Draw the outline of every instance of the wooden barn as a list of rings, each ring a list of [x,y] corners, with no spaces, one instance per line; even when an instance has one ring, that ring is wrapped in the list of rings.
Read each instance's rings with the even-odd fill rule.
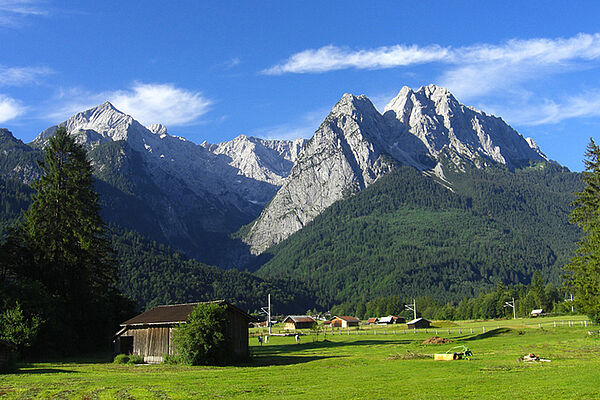
[[[115,354],[135,354],[143,357],[145,362],[153,363],[162,362],[164,355],[176,353],[173,344],[173,332],[179,325],[183,324],[196,306],[202,303],[186,303],[188,304],[164,305],[155,307],[141,314],[126,321],[121,324],[122,329],[115,334],[114,347]],[[215,303],[226,306],[229,323],[230,335],[232,339],[232,352],[236,358],[243,359],[248,357],[248,327],[250,322],[254,322],[255,318],[249,315],[237,307],[225,301],[205,302],[208,303]]]
[[[411,321],[407,322],[407,328],[412,329],[421,329],[428,328],[432,325],[430,321],[423,318],[418,318]]]
[[[284,329],[288,330],[303,329],[310,329],[316,321],[312,317],[308,316],[302,316],[290,315],[285,318],[283,322],[284,324]]]
[[[355,327],[359,326],[359,324],[360,320],[358,318],[350,316],[335,316],[331,321],[331,326],[334,327],[348,328],[349,327]]]

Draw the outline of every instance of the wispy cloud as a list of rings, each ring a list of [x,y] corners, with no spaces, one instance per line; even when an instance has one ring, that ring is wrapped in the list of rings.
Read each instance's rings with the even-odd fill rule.
[[[555,123],[565,119],[600,115],[600,91],[591,91],[556,102],[548,100],[538,101],[525,100],[522,93],[527,91],[527,83],[541,82],[553,75],[600,67],[600,33],[590,34],[581,33],[570,38],[553,38],[515,39],[497,44],[486,43],[460,47],[445,47],[435,44],[426,46],[402,45],[355,50],[330,45],[317,49],[310,49],[294,54],[281,63],[261,72],[270,75],[279,75],[289,73],[321,73],[344,69],[382,69],[414,66],[430,63],[440,65],[442,69],[434,82],[451,90],[461,100],[482,102],[494,95],[496,102],[505,101],[501,107],[490,107],[494,111],[499,110],[512,123],[535,125]],[[518,104],[513,100],[510,108],[511,96],[523,100]],[[383,99],[379,99],[378,106],[383,105]],[[545,98],[538,93],[534,97]]]
[[[52,74],[53,70],[47,67],[7,67],[0,64],[0,86],[19,86],[29,84],[38,83],[39,78]]]
[[[309,49],[293,55],[286,61],[262,71],[266,75],[278,75],[286,73],[319,73],[350,68],[363,69],[381,69],[440,61],[442,61],[450,56],[450,49],[435,45],[425,47],[401,45],[364,50],[353,51],[348,48],[343,48],[331,45],[316,49]]]
[[[350,68],[361,69],[385,69],[436,62],[460,66],[487,65],[513,65],[565,66],[570,62],[581,60],[597,60],[600,56],[600,34],[579,34],[571,38],[546,39],[548,38],[520,40],[514,39],[498,45],[484,44],[454,48],[433,44],[428,46],[408,45],[398,45],[371,49],[351,50],[347,48],[330,45],[317,49],[310,49],[294,54],[285,61],[261,72],[267,74],[276,75],[288,73],[319,73]]]
[[[529,126],[551,124],[555,124],[568,119],[575,118],[581,118],[600,117],[600,89],[594,90],[563,98],[559,101],[555,101],[548,99],[543,99],[536,101],[531,101],[531,99],[523,99],[519,104],[503,105],[499,105],[489,104],[484,106],[486,110],[501,116],[514,124]]]
[[[83,110],[91,108],[105,101],[109,101],[118,109],[128,114],[145,125],[152,123],[161,123],[171,126],[187,125],[195,122],[210,109],[212,101],[203,96],[200,92],[192,91],[177,87],[171,84],[153,83],[142,83],[136,82],[127,90],[108,91],[94,94],[84,90],[78,89],[63,90],[56,100],[60,103],[58,107],[50,112],[47,116],[53,120],[61,120]]]
[[[40,1],[32,0],[0,0],[0,26],[19,27],[23,21],[24,18],[34,16],[43,16],[48,15],[48,11],[43,8]]]
[[[0,94],[0,124],[14,119],[18,117],[24,113],[26,109],[19,101],[4,95]]]

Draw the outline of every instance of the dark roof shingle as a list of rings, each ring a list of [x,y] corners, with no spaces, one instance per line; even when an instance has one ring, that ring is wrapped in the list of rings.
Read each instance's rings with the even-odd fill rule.
[[[218,301],[204,302],[158,306],[144,312],[122,323],[121,326],[142,325],[180,323],[184,323],[193,310],[198,304],[217,303],[228,307],[246,316],[251,321],[256,319],[235,306],[223,300]]]

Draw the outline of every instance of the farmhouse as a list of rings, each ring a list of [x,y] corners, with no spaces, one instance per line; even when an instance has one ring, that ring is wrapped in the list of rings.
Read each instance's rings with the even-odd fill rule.
[[[337,327],[346,328],[351,327],[358,326],[360,321],[358,318],[350,316],[335,316],[331,321],[331,326],[333,327]]]
[[[316,320],[309,316],[300,316],[290,315],[285,318],[283,322],[284,324],[284,329],[288,330],[303,329],[310,329],[313,325]]]
[[[381,324],[391,324],[404,323],[405,321],[406,320],[402,317],[401,317],[390,315],[391,316],[384,317],[380,319],[378,323]]]
[[[545,315],[545,314],[543,309],[535,309],[530,312],[531,317],[536,317]]]
[[[373,325],[378,323],[378,318],[369,318],[367,321],[367,322],[369,325]]]
[[[421,329],[425,328],[429,328],[431,324],[430,321],[427,320],[423,318],[418,318],[411,321],[407,322],[407,328]]]
[[[173,332],[179,325],[183,324],[196,306],[202,303],[188,303],[186,304],[166,305],[158,306],[126,321],[121,324],[122,329],[115,334],[114,347],[115,354],[135,354],[143,357],[145,362],[162,362],[164,355],[175,353],[173,342]],[[235,357],[242,359],[248,357],[248,326],[250,322],[254,322],[255,318],[249,315],[237,307],[224,300],[204,303],[215,303],[226,306],[229,323],[229,334],[232,339],[231,350]]]

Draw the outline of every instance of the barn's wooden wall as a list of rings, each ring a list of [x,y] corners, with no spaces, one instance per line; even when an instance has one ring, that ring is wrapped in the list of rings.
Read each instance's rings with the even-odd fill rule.
[[[228,314],[230,322],[230,334],[233,342],[232,345],[233,346],[232,350],[235,358],[248,358],[248,325],[249,321],[244,316],[239,313],[229,309]]]
[[[130,327],[121,336],[133,336],[133,354],[134,354],[144,357],[145,362],[161,362],[165,354],[173,354],[172,347],[172,328],[168,326],[161,326],[157,327],[148,326],[144,327]]]

